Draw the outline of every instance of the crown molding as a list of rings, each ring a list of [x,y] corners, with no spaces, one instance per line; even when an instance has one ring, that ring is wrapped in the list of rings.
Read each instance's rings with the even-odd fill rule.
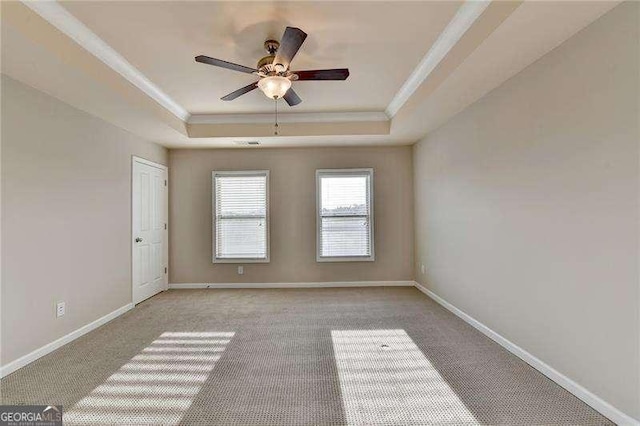
[[[388,122],[389,118],[384,111],[378,112],[338,112],[292,113],[278,114],[278,122],[283,123],[328,123],[337,122],[341,123],[348,122]],[[188,121],[189,124],[272,124],[275,116],[271,113],[256,113],[250,114],[240,113],[238,114],[195,114],[191,115]]]
[[[119,74],[185,123],[190,117],[189,112],[163,91],[123,57],[55,0],[37,1],[22,0],[22,3],[52,25]]]
[[[452,19],[439,36],[426,54],[396,94],[389,104],[385,111],[388,117],[393,118],[399,110],[450,51],[490,4],[492,0],[466,0],[460,7]]]
[[[375,135],[390,135],[390,121],[333,121],[331,122],[291,122],[279,127],[279,136],[284,137],[295,136],[299,137],[318,136],[352,136]],[[252,122],[240,123],[187,123],[187,133],[190,139],[203,138],[261,138],[274,136],[273,116],[271,122],[261,123]]]

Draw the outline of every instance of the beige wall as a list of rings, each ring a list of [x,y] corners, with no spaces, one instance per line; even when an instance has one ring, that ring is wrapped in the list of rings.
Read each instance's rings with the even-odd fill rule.
[[[382,148],[321,148],[275,149],[179,150],[170,150],[170,283],[295,282],[365,281],[374,280],[411,280],[413,276],[413,204],[411,147],[386,147]],[[271,262],[267,264],[244,264],[244,276],[237,275],[237,264],[212,264],[211,170],[252,170],[256,169],[270,169]],[[375,215],[375,262],[316,263],[316,219],[315,170],[322,168],[347,168],[352,167],[374,167]]]
[[[633,1],[616,8],[447,123],[414,147],[416,243],[416,279],[440,296],[624,412],[640,419],[640,337],[638,256],[639,96],[639,3]],[[421,264],[426,265],[426,274],[421,274]]]
[[[168,150],[145,141],[7,77],[2,76],[2,228],[1,361],[4,365],[131,302],[130,213],[131,156],[135,155],[166,164]],[[66,301],[66,315],[56,320],[54,304],[58,301]]]

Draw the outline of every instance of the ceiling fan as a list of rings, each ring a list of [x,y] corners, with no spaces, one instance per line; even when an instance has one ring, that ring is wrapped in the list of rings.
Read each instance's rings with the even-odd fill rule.
[[[275,100],[282,98],[291,106],[299,104],[302,100],[291,87],[292,81],[325,80],[346,80],[349,75],[349,70],[345,68],[337,69],[297,71],[290,71],[290,64],[308,35],[297,27],[287,27],[280,42],[273,40],[265,41],[264,46],[269,54],[258,61],[256,68],[252,68],[218,59],[202,55],[195,57],[195,61],[249,74],[254,74],[260,77],[258,81],[232,92],[220,99],[230,101],[257,88],[261,89],[266,96]]]

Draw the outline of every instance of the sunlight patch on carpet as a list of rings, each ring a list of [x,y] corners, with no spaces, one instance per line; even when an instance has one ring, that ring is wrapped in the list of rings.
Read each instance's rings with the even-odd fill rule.
[[[477,420],[446,381],[403,329],[394,330],[331,330],[332,339],[346,419],[349,425],[430,424],[478,424]]]
[[[178,424],[198,393],[233,336],[234,332],[165,332],[85,397],[64,414],[64,424],[88,425],[93,424],[156,424],[171,425]]]

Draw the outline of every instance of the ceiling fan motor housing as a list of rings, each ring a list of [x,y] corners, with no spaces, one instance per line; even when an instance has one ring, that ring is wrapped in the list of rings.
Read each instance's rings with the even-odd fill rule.
[[[272,71],[274,71],[273,62],[275,58],[275,55],[269,55],[260,59],[257,64],[257,69],[262,72],[266,74],[267,74]]]
[[[285,66],[281,64],[275,64],[276,54],[280,46],[279,42],[275,40],[266,40],[264,43],[264,48],[269,54],[259,60],[256,67],[260,73],[268,76],[273,75],[285,76],[289,78],[294,75],[290,72],[289,72]]]

